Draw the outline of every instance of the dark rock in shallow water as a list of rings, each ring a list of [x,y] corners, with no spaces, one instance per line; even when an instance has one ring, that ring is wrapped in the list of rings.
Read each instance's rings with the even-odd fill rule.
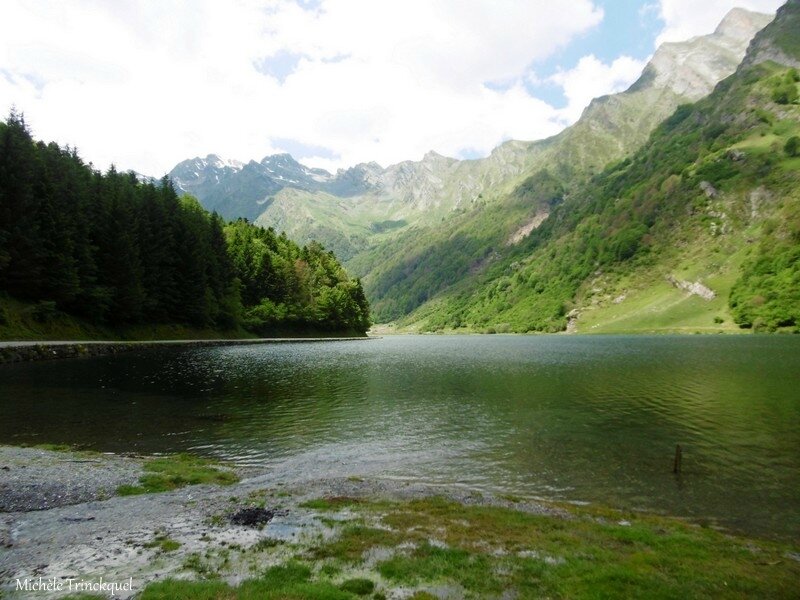
[[[276,512],[262,508],[250,507],[252,508],[245,508],[238,511],[231,516],[231,524],[255,527],[266,524],[272,519]]]

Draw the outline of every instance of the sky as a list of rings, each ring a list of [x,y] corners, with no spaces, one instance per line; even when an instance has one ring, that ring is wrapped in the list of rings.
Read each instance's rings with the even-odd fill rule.
[[[84,160],[103,170],[110,166],[160,177],[182,160],[211,153],[245,162],[286,151],[305,164],[332,170],[372,160],[386,166],[404,160],[419,160],[429,149],[455,158],[479,158],[507,139],[533,140],[553,135],[575,121],[592,98],[623,90],[636,80],[658,44],[710,33],[729,10],[737,6],[770,13],[783,3],[777,0],[358,0],[3,0],[0,4],[0,110],[7,114],[13,105],[23,113],[36,138],[76,147]]]

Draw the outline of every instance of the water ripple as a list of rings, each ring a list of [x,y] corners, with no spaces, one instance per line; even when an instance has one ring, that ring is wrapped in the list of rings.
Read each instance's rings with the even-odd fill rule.
[[[166,452],[188,450],[219,456],[245,465],[269,467],[276,477],[297,478],[338,475],[376,475],[526,495],[601,502],[714,519],[751,532],[800,537],[800,399],[800,339],[785,337],[646,337],[401,336],[367,342],[246,346],[179,350],[163,349],[121,356],[5,367],[0,387],[0,441],[77,443],[108,451]],[[674,445],[684,447],[684,471],[679,478],[671,473]]]

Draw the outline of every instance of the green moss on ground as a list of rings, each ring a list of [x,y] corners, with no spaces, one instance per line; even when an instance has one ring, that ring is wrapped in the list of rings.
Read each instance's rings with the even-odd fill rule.
[[[372,580],[364,578],[354,578],[345,581],[339,586],[341,590],[360,596],[364,596],[372,593],[375,588],[375,584]]]
[[[144,544],[144,548],[156,548],[165,553],[173,552],[180,548],[182,544],[162,534],[155,536],[153,541]]]
[[[464,598],[512,596],[518,598],[603,598],[607,597],[694,598],[793,597],[800,574],[797,547],[776,542],[742,538],[675,519],[595,508],[564,506],[559,516],[532,514],[510,508],[464,505],[435,497],[407,502],[359,501],[338,498],[318,500],[305,504],[319,510],[339,512],[344,522],[331,539],[319,539],[284,566],[270,568],[261,576],[233,587],[219,581],[165,581],[148,585],[140,596],[144,600],[167,598],[247,599],[252,598],[328,598],[384,597],[401,588],[421,599],[442,588]]]
[[[141,593],[141,600],[220,600],[227,599],[250,600],[349,600],[358,596],[340,589],[328,582],[311,582],[311,568],[297,562],[291,562],[285,565],[270,568],[261,577],[245,581],[240,586],[233,588],[219,581],[188,581],[170,580],[151,584]]]
[[[147,473],[140,478],[140,486],[124,485],[116,489],[119,495],[131,495],[169,491],[189,485],[207,484],[228,485],[235,483],[240,479],[234,472],[220,469],[217,461],[212,460],[187,454],[176,454],[152,459],[145,463],[144,468]]]

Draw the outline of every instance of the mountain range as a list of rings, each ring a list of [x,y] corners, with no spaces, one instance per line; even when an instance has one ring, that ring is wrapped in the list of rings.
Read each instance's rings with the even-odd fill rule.
[[[644,152],[667,121],[689,103],[703,101],[725,78],[738,77],[743,68],[766,64],[796,66],[797,30],[791,27],[798,2],[791,0],[767,29],[768,35],[753,36],[770,22],[771,17],[739,9],[731,10],[713,34],[678,43],[664,44],[657,50],[637,82],[622,93],[595,99],[575,124],[552,138],[534,142],[512,141],[502,144],[485,159],[459,161],[430,152],[420,161],[407,161],[384,168],[371,162],[333,173],[303,166],[286,153],[243,164],[213,155],[183,161],[169,174],[178,189],[198,197],[202,204],[228,218],[244,217],[282,231],[300,242],[317,239],[348,261],[348,267],[362,277],[378,321],[400,320],[402,325],[433,329],[495,329],[519,331],[576,328],[586,319],[578,286],[565,291],[557,311],[545,319],[511,318],[516,312],[542,311],[523,300],[523,291],[515,297],[500,290],[508,307],[495,306],[471,315],[467,307],[481,303],[473,294],[505,277],[511,257],[518,267],[536,253],[530,244],[557,245],[557,238],[543,240],[541,231],[553,232],[555,215],[561,220],[567,205],[574,215],[581,214],[589,200],[585,193],[616,164]],[[669,276],[679,283],[668,287],[673,290],[700,289],[701,283]],[[786,121],[786,108],[773,119]],[[706,187],[720,194],[712,181]],[[729,309],[719,309],[730,320]],[[746,108],[736,105],[737,114]]]
[[[435,223],[450,212],[477,202],[485,191],[495,195],[513,188],[519,177],[544,162],[566,178],[578,172],[592,172],[643,143],[652,129],[680,103],[705,97],[719,80],[731,73],[741,61],[750,38],[770,20],[767,16],[736,8],[728,14],[714,33],[682,43],[666,43],[658,49],[641,77],[627,92],[594,100],[577,123],[554,138],[536,142],[508,141],[497,148],[485,159],[459,161],[430,151],[421,161],[406,161],[384,168],[374,162],[359,164],[333,174],[304,166],[285,153],[245,163],[213,155],[182,161],[168,174],[179,190],[196,196],[204,206],[229,219],[241,217],[281,229],[300,241],[318,240],[346,258],[365,248],[372,237],[419,223]]]

